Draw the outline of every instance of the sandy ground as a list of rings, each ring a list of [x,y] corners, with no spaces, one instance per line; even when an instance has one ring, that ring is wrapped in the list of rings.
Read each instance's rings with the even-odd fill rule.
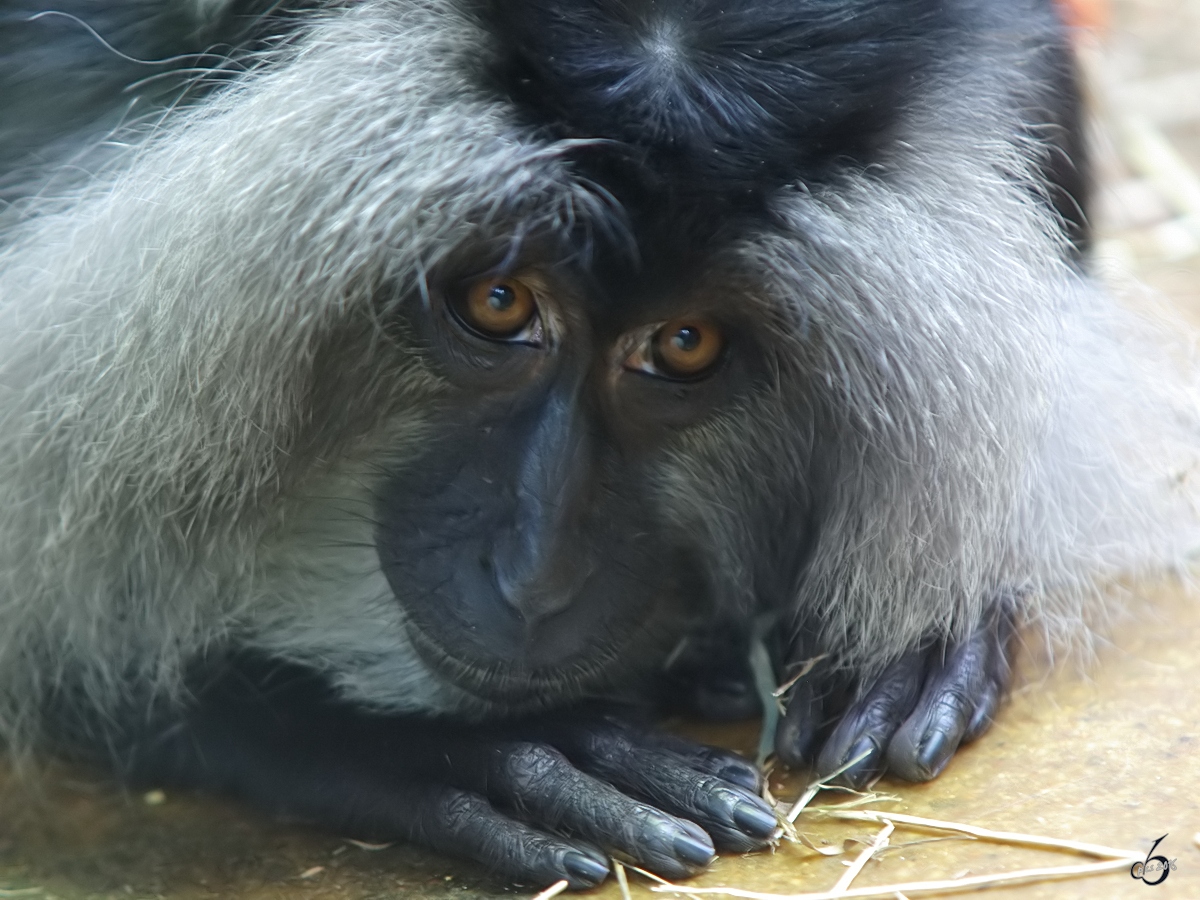
[[[1153,843],[1173,867],[1165,882],[1152,886],[1132,878],[1127,865],[1100,876],[988,890],[994,900],[1045,898],[1200,898],[1200,603],[1166,583],[1134,586],[1130,615],[1087,673],[1073,669],[1048,676],[1032,668],[990,734],[959,754],[939,780],[921,787],[884,782],[877,787],[898,797],[880,808],[913,815],[1098,844],[1145,854]],[[96,773],[55,769],[40,799],[12,790],[0,770],[0,895],[39,898],[309,898],[490,897],[532,894],[490,880],[474,868],[402,847],[370,849],[294,824],[269,821],[230,803],[184,794],[126,795]],[[1095,105],[1103,120],[1097,131],[1097,164],[1104,187],[1097,209],[1100,263],[1118,279],[1135,278],[1161,291],[1184,317],[1200,327],[1200,124],[1200,0],[1121,0],[1113,6],[1101,47],[1088,50]],[[854,886],[969,876],[1094,861],[1072,852],[1036,850],[977,840],[941,839],[931,830],[901,828],[891,836],[891,847],[868,862]],[[786,893],[829,889],[879,828],[874,824],[802,821],[800,827],[813,847],[841,852],[835,856],[786,842],[776,853],[723,859],[688,887],[731,886]],[[749,749],[756,741],[753,727],[743,726],[704,734],[731,747]],[[772,778],[773,789],[785,799],[800,791],[799,778]],[[621,894],[612,882],[588,896],[616,900]],[[633,896],[652,897],[646,882],[633,879]]]

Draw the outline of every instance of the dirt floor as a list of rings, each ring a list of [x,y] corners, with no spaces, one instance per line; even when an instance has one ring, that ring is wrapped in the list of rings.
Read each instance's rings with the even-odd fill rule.
[[[1092,668],[1045,675],[1033,665],[990,734],[960,753],[940,779],[922,787],[885,782],[876,787],[899,798],[873,806],[899,813],[1112,847],[1142,855],[1154,850],[1172,866],[1168,878],[1157,886],[1132,878],[1128,860],[1103,875],[988,889],[993,900],[1048,898],[1200,898],[1200,600],[1169,583],[1131,588],[1131,612]],[[473,868],[404,847],[370,848],[294,824],[268,821],[233,804],[182,793],[123,794],[97,773],[52,769],[40,799],[12,789],[0,771],[0,898],[262,898],[361,900],[399,897],[478,898],[533,894],[495,882]],[[1098,264],[1117,281],[1134,278],[1162,292],[1182,315],[1200,328],[1200,105],[1200,0],[1120,0],[1112,6],[1099,43],[1083,47],[1095,106],[1103,120],[1097,129],[1097,165],[1104,187],[1098,206]],[[854,886],[963,877],[1096,861],[1069,850],[1039,850],[901,826],[856,879]],[[782,893],[829,890],[881,826],[873,823],[802,820],[798,825],[810,845],[785,843],[775,853],[720,859],[709,873],[687,883],[690,889],[723,885]],[[705,732],[703,736],[746,751],[757,741],[752,726]],[[790,800],[803,786],[798,776],[772,779],[774,793]],[[586,896],[617,900],[621,891],[611,883]],[[632,878],[632,895],[651,898],[648,881]],[[837,802],[837,795],[821,795],[817,803]]]

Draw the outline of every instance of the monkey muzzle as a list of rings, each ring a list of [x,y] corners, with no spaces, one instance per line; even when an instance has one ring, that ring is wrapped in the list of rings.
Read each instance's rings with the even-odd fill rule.
[[[398,602],[403,606],[410,636],[423,661],[462,689],[486,699],[511,704],[546,703],[577,696],[622,678],[631,658],[630,645],[643,645],[646,660],[657,660],[679,636],[681,611],[703,594],[695,576],[700,569],[650,521],[643,494],[605,478],[606,467],[574,402],[551,393],[534,408],[453,430],[414,470],[421,475],[400,475],[381,495],[376,541],[381,564]]]

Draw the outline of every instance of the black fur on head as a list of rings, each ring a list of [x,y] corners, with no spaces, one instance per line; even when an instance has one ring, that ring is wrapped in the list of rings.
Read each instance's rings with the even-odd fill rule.
[[[758,193],[795,178],[803,168],[814,174],[835,158],[865,163],[902,110],[900,100],[931,67],[947,31],[956,27],[955,16],[941,0],[752,0],[489,0],[483,13],[500,42],[496,75],[500,88],[557,136],[610,139],[638,147],[694,193]]]

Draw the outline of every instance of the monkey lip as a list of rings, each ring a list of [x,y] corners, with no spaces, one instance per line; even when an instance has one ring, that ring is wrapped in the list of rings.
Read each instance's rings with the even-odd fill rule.
[[[631,584],[624,568],[601,570],[580,567],[567,578],[552,568],[549,575],[512,584],[496,576],[495,567],[478,564],[477,546],[442,557],[394,553],[390,541],[381,555],[384,569],[402,610],[409,641],[423,664],[450,684],[478,698],[503,704],[539,705],[570,700],[628,677],[632,649],[658,637],[664,626],[659,620],[673,614],[682,601],[682,593],[658,584],[648,591],[645,578]],[[649,647],[645,653],[634,653],[632,658],[655,656]]]
[[[611,680],[608,676],[619,660],[618,647],[591,646],[587,652],[575,652],[564,658],[538,663],[519,657],[505,659],[494,657],[485,663],[467,663],[462,658],[467,655],[478,658],[478,653],[465,654],[452,651],[419,624],[409,619],[407,632],[413,647],[426,665],[462,690],[484,700],[522,706],[542,706],[578,698],[598,684]]]

